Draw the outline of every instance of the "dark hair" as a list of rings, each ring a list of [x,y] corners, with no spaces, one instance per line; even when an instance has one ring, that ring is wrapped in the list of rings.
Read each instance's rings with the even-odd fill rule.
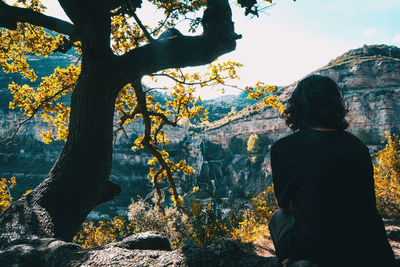
[[[294,131],[298,129],[303,129],[311,127],[321,127],[339,130],[343,130],[348,127],[348,123],[344,118],[348,111],[345,105],[341,91],[338,85],[330,77],[319,75],[310,75],[299,82],[288,101],[284,114],[286,118],[286,124]]]

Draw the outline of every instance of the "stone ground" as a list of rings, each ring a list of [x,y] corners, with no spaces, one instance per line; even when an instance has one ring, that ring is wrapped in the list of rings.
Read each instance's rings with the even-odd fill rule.
[[[158,233],[152,232],[146,232],[130,236],[119,242],[113,243],[94,249],[84,250],[78,245],[51,238],[18,240],[4,250],[0,252],[0,266],[22,267],[49,266],[105,266],[136,266],[140,267],[151,266],[198,266],[211,267],[216,266],[243,267],[247,266],[282,267],[281,263],[275,256],[274,249],[271,238],[267,236],[253,245],[240,244],[230,239],[220,239],[215,243],[205,248],[187,246],[172,251],[167,239]],[[388,236],[399,263],[400,263],[400,226],[399,221],[385,221]],[[287,267],[316,267],[306,261],[288,262]]]

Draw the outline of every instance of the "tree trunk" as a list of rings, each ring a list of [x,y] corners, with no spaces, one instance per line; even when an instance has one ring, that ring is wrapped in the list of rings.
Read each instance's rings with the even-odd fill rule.
[[[71,98],[71,112],[68,139],[61,154],[45,180],[29,194],[23,197],[11,206],[0,219],[0,223],[3,227],[0,231],[0,249],[13,240],[29,236],[54,237],[71,240],[74,234],[89,212],[97,205],[112,198],[120,192],[120,187],[107,181],[111,170],[112,156],[113,116],[116,93],[123,86],[117,81],[116,76],[107,66],[106,60],[83,59],[82,71]]]

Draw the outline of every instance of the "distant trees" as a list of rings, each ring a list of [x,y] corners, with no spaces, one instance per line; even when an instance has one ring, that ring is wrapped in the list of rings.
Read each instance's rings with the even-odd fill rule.
[[[247,144],[247,151],[250,153],[254,154],[259,153],[262,149],[260,142],[260,139],[258,135],[256,134],[251,134],[248,139]]]
[[[268,145],[269,144],[271,144],[271,140],[265,135],[258,135],[254,133],[250,135],[247,141],[247,152],[253,154],[258,154],[267,151]]]
[[[234,136],[229,140],[229,144],[228,145],[231,153],[236,154],[240,154],[245,152],[246,150],[246,142],[242,139],[235,136]]]

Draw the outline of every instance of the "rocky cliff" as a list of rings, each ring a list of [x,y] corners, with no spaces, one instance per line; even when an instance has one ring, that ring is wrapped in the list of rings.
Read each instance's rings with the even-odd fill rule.
[[[312,73],[327,75],[337,82],[343,90],[345,100],[349,109],[348,120],[350,124],[349,130],[356,134],[364,133],[364,137],[370,137],[367,142],[371,144],[381,142],[385,131],[398,132],[400,103],[400,48],[393,46],[376,45],[372,46],[365,46],[348,52],[333,60],[327,65]],[[220,144],[227,149],[229,145],[229,140],[233,137],[247,138],[251,133],[266,134],[273,140],[290,133],[284,122],[280,117],[278,111],[270,107],[266,107],[261,104],[255,104],[233,115],[227,117],[210,125],[206,125],[202,133],[205,139]],[[289,86],[279,89],[277,92],[282,102],[286,101],[295,87],[296,81]]]

